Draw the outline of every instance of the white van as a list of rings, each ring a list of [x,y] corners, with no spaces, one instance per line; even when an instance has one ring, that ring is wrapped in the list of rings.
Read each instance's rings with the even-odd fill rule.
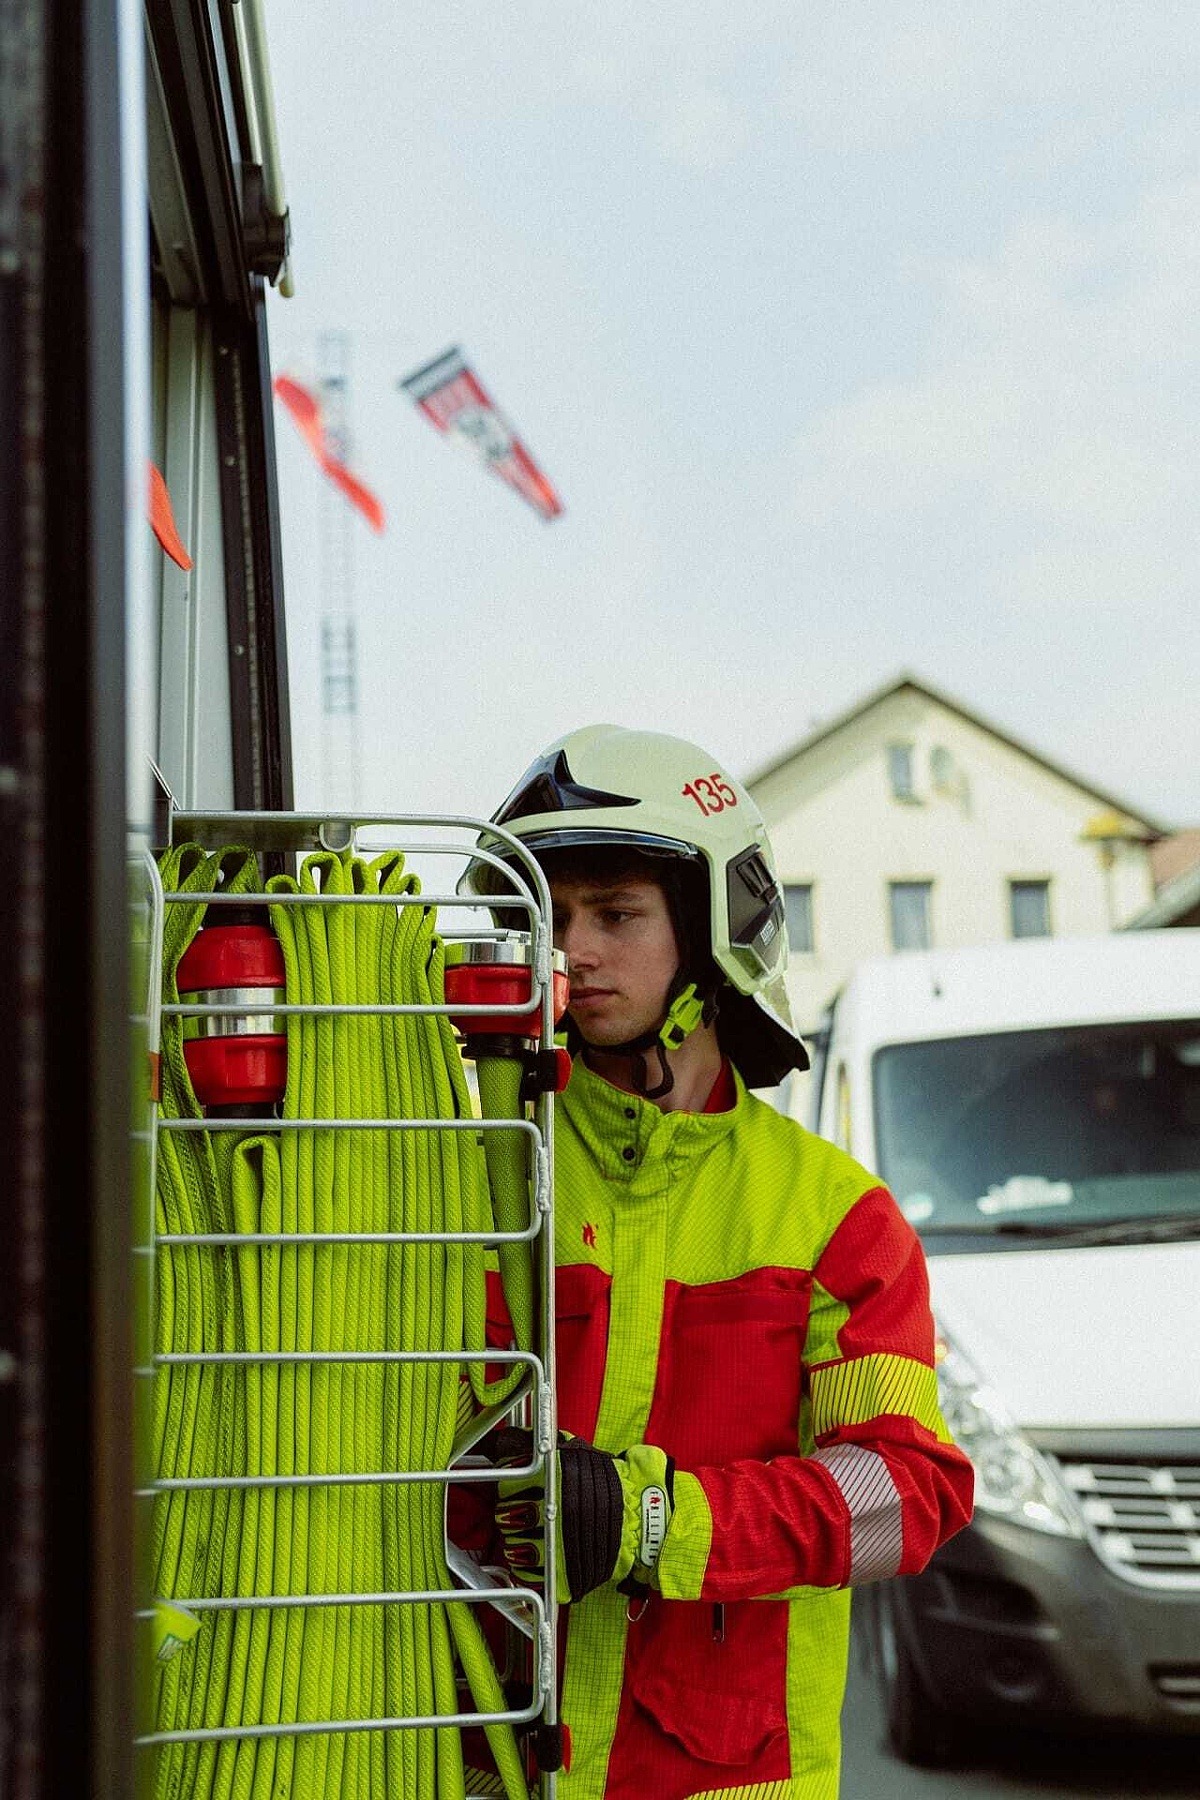
[[[1180,929],[897,955],[860,964],[832,1007],[815,1049],[811,1099],[814,1126],[884,1178],[921,1237],[929,1259],[944,1413],[977,1470],[976,1518],[919,1576],[865,1590],[858,1620],[868,1628],[893,1750],[912,1761],[944,1760],[969,1719],[1085,1720],[1160,1731],[1200,1732],[1200,930]]]

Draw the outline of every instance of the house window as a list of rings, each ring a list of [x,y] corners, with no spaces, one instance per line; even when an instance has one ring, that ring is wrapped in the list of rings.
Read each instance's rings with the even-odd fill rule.
[[[925,949],[931,948],[931,882],[899,881],[889,883],[890,921],[892,946],[894,950]]]
[[[888,746],[888,769],[891,792],[894,798],[904,801],[912,801],[916,799],[913,774],[913,746],[906,743],[893,743]]]
[[[785,884],[784,891],[788,945],[792,952],[811,953],[814,948],[813,915],[813,887],[811,883]]]
[[[1046,937],[1051,935],[1049,896],[1049,882],[1045,880],[1014,880],[1009,882],[1011,934],[1013,938]]]

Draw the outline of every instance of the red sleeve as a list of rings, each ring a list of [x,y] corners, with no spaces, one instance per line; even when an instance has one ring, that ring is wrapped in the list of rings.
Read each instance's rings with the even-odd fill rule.
[[[969,1461],[950,1440],[938,1403],[927,1274],[919,1241],[885,1189],[877,1188],[858,1198],[833,1234],[814,1269],[813,1300],[805,1351],[805,1421],[801,1435],[814,1446],[810,1454],[692,1470],[711,1520],[711,1535],[699,1588],[693,1596],[681,1562],[679,1596],[729,1600],[779,1593],[800,1586],[842,1586],[921,1570],[938,1546],[969,1520],[974,1476]],[[680,1490],[681,1553],[690,1539],[692,1570],[704,1531],[695,1492],[685,1480]]]

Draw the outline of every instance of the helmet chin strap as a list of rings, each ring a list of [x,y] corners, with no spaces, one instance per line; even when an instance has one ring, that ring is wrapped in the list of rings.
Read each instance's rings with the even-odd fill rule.
[[[716,1013],[717,1001],[715,992],[707,998],[701,997],[694,982],[689,982],[673,998],[661,1025],[623,1043],[595,1048],[600,1056],[628,1057],[634,1090],[641,1096],[654,1101],[673,1091],[674,1079],[667,1052],[677,1050],[698,1025],[709,1023]],[[658,1056],[659,1080],[653,1087],[648,1084],[647,1060],[650,1053]]]

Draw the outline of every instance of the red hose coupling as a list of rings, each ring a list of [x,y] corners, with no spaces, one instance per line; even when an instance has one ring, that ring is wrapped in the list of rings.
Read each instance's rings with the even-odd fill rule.
[[[530,1001],[534,990],[531,946],[528,934],[513,932],[500,937],[448,943],[446,947],[444,988],[447,1002],[454,1005],[486,1005],[506,1009],[483,1015],[451,1015],[453,1024],[466,1040],[470,1055],[475,1040],[505,1038],[527,1045],[539,1042],[542,1036],[542,1011],[540,1005],[530,1010]],[[552,997],[556,1025],[568,1006],[569,988],[565,953],[552,951]],[[482,1044],[483,1052],[504,1053],[498,1044]]]
[[[184,1059],[198,1102],[207,1109],[262,1109],[283,1099],[287,1077],[287,1039],[275,1014],[238,1011],[183,1018]],[[181,1002],[242,1007],[280,1002],[286,998],[286,978],[282,947],[268,924],[240,921],[206,925],[196,936],[178,964],[176,982]]]

